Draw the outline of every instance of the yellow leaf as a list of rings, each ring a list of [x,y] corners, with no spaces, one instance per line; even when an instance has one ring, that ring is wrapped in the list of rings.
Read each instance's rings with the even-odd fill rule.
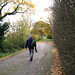
[[[3,0],[6,2],[7,2],[7,0]]]
[[[30,5],[30,2],[28,1],[24,1],[24,4]]]
[[[30,12],[29,14],[31,15],[33,13]]]
[[[32,13],[35,15],[35,12]]]
[[[20,2],[20,4],[23,4],[23,2]]]
[[[64,37],[64,42],[66,40]]]
[[[31,4],[31,6],[33,9],[35,5],[33,4]]]
[[[59,22],[60,21],[56,22],[59,23]]]
[[[16,1],[19,2],[19,0]]]
[[[22,7],[18,7],[18,11],[19,9],[23,10],[23,8]]]
[[[6,12],[3,13],[6,14]]]
[[[1,3],[1,0],[0,1]]]
[[[61,22],[62,24],[62,21]]]
[[[14,6],[13,8],[15,11],[16,7],[16,6]]]
[[[40,17],[40,19],[43,19],[43,17]]]
[[[24,17],[23,13],[21,16],[22,17]]]

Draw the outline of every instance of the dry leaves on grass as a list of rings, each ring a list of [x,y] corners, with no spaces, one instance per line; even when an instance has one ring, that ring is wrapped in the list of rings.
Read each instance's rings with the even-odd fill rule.
[[[51,75],[65,75],[62,70],[62,66],[60,61],[59,54],[57,50],[58,49],[55,49],[51,51],[55,54],[54,55],[52,60],[51,71]]]

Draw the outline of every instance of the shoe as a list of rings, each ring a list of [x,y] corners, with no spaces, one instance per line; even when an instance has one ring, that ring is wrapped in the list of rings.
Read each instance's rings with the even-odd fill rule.
[[[37,50],[36,53],[39,53]]]
[[[32,61],[32,58],[30,58],[30,61]]]

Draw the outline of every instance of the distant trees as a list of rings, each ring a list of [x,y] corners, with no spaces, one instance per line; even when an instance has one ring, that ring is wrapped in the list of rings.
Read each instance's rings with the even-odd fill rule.
[[[75,42],[75,37],[74,32],[75,34],[75,25],[74,27],[75,23],[75,1],[73,0],[54,0],[54,6],[52,7],[53,13],[53,24],[54,36],[54,40],[60,54],[61,59],[63,67],[65,74],[66,75],[73,75],[74,73],[74,67],[75,65],[72,63],[75,63],[74,57],[75,49],[75,44],[74,40]]]
[[[44,36],[42,35],[48,35],[52,37],[52,32],[51,25],[42,21],[39,21],[35,23],[33,28],[31,32],[33,34]]]

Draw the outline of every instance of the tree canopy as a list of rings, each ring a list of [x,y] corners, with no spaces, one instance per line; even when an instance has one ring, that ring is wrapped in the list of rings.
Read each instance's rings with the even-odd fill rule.
[[[5,17],[8,15],[13,15],[17,13],[23,13],[27,11],[28,10],[32,10],[34,8],[34,4],[29,0],[0,0],[0,21]]]
[[[41,36],[45,35],[49,35],[52,36],[52,34],[51,25],[42,21],[39,21],[35,23],[31,33],[34,34],[41,35]]]

